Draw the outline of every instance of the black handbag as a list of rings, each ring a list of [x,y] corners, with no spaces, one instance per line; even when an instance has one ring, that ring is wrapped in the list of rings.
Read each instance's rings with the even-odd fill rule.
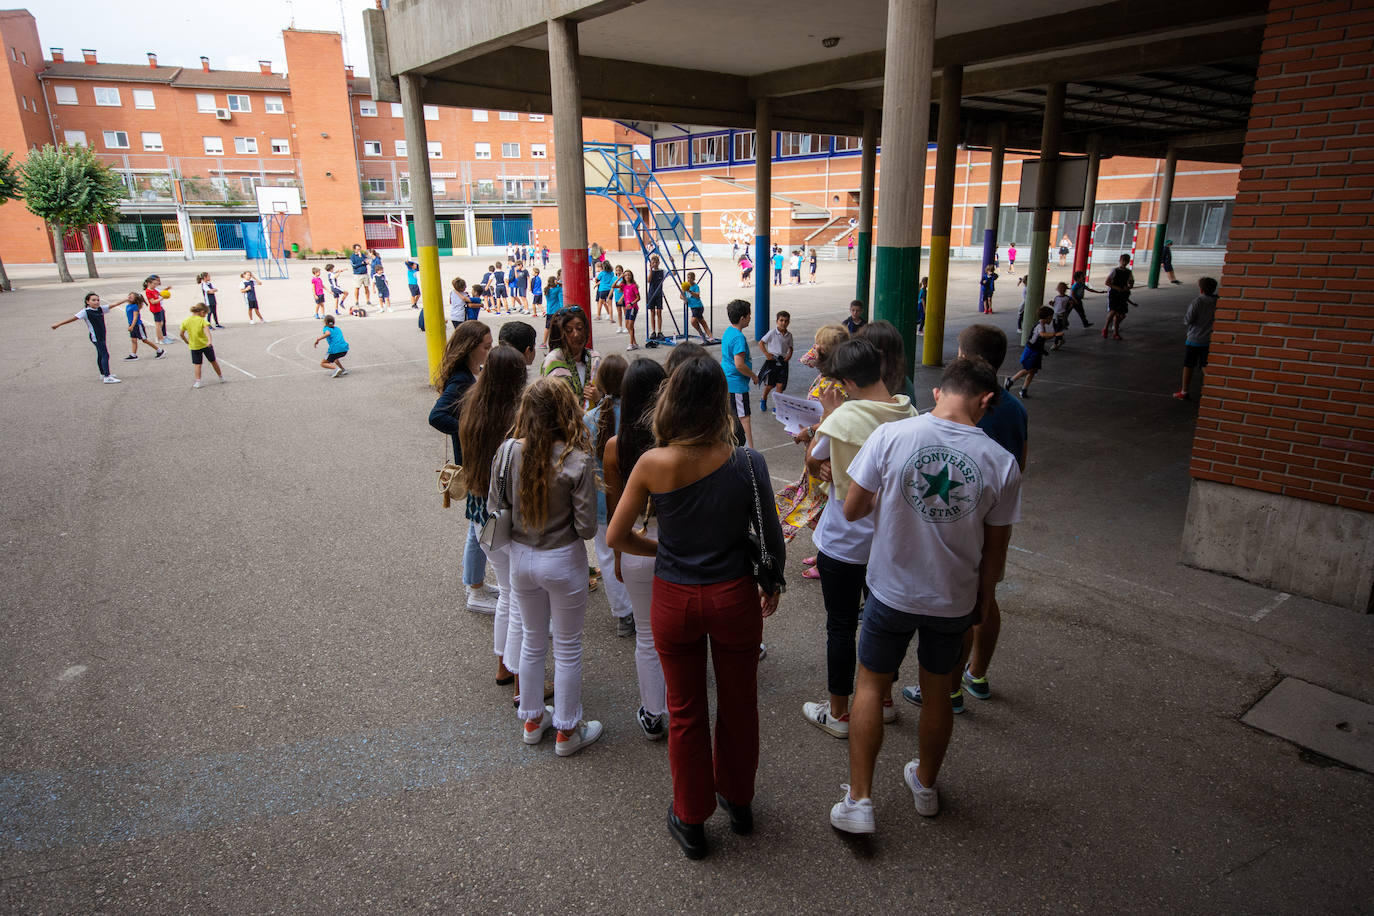
[[[747,451],[741,449],[753,489],[754,511],[752,523],[745,534],[754,576],[759,587],[766,595],[775,595],[786,591],[784,572],[784,557],[771,554],[767,548],[757,474]]]

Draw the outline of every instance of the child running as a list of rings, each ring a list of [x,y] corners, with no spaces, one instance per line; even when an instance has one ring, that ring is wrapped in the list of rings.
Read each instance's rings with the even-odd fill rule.
[[[337,327],[334,316],[328,314],[324,319],[324,324],[321,335],[315,339],[313,346],[317,347],[320,341],[328,339],[327,356],[321,363],[322,368],[333,370],[331,378],[337,378],[348,374],[341,361],[349,352],[348,345],[341,330]]]
[[[187,345],[190,350],[194,372],[194,382],[192,388],[202,388],[202,362],[208,361],[222,383],[226,380],[218,364],[212,342],[209,325],[205,317],[208,313],[208,308],[202,303],[197,303],[191,306],[191,314],[181,322],[179,336]]]
[[[334,301],[334,315],[341,315],[341,301],[346,299],[347,295],[339,281],[340,272],[334,264],[330,263],[324,266],[330,293]]]
[[[1068,329],[1068,317],[1073,307],[1073,299],[1068,293],[1068,284],[1061,282],[1056,286],[1057,294],[1050,303],[1053,313],[1053,329],[1060,334],[1054,340],[1053,350],[1057,351],[1062,348],[1064,340],[1063,332]]]
[[[256,289],[256,285],[260,282],[249,269],[240,274],[241,280],[240,290],[244,297],[249,316],[249,324],[254,323],[255,316],[260,323],[266,323],[259,309]]]
[[[123,358],[127,360],[138,360],[138,348],[140,341],[147,347],[155,350],[154,359],[165,356],[165,350],[155,344],[149,339],[141,317],[141,308],[144,303],[144,298],[136,293],[130,293],[125,308],[131,342],[131,354]]]
[[[1019,393],[1023,399],[1030,397],[1029,388],[1036,374],[1042,367],[1047,341],[1062,338],[1062,332],[1054,329],[1052,322],[1054,311],[1050,306],[1041,306],[1038,311],[1036,325],[1032,330],[1030,336],[1020,358],[1021,369],[1014,375],[1007,378],[1003,387],[1009,392],[1016,381],[1025,378]]]
[[[211,281],[209,272],[202,272],[196,277],[200,287],[203,300],[207,306],[209,322],[214,329],[224,329],[219,320],[217,310],[217,290]]]
[[[634,351],[639,349],[636,339],[635,325],[639,311],[640,292],[632,271],[626,269],[622,275],[620,292],[623,304],[623,328],[630,338],[626,351]]]
[[[321,276],[321,269],[315,266],[312,270],[311,285],[314,304],[314,318],[319,319],[324,317],[325,311],[325,297],[324,282]]]

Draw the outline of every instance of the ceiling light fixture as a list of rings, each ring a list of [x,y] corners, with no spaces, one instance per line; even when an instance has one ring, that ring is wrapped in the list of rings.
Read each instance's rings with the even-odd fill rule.
[[[822,44],[826,49],[835,47],[839,42],[841,38],[832,36],[822,39]]]

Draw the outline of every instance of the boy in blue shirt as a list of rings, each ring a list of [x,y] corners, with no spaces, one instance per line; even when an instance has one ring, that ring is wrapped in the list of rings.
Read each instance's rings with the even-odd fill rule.
[[[416,309],[420,308],[419,301],[421,293],[419,282],[419,272],[420,266],[418,262],[412,259],[408,259],[404,263],[407,273],[407,282],[409,290],[412,297],[412,309]]]
[[[993,314],[992,299],[994,294],[997,275],[993,266],[989,265],[986,269],[984,277],[980,281],[980,313]]]
[[[782,281],[782,271],[784,263],[784,257],[780,248],[775,248],[772,259],[773,279],[773,285],[781,285]]]
[[[601,320],[603,308],[608,318],[614,319],[614,312],[612,306],[612,292],[616,279],[611,264],[603,260],[597,276],[596,307],[596,320]]]
[[[748,342],[742,330],[749,325],[751,317],[751,304],[744,300],[736,299],[727,304],[727,315],[731,325],[724,333],[721,340],[721,365],[726,377],[732,413],[739,421],[749,448],[753,448],[750,414],[750,383],[758,384],[758,378],[752,368],[752,361]]]
[[[552,322],[557,313],[561,311],[563,306],[563,292],[561,284],[561,268],[550,280],[545,291],[546,302],[545,323],[545,329],[541,347],[547,350],[549,342],[549,335]]]
[[[543,280],[540,274],[540,268],[535,267],[531,270],[532,275],[530,279],[531,311],[531,315],[536,318],[541,316],[541,307],[543,303]]]
[[[694,272],[688,272],[686,281],[682,287],[682,298],[690,311],[691,317],[691,326],[701,335],[703,343],[709,344],[711,340],[711,329],[704,319],[704,308]]]

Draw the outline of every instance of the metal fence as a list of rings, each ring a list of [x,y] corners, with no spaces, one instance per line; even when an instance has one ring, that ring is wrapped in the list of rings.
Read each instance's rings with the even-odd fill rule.
[[[299,161],[288,157],[229,156],[217,157],[180,157],[153,155],[118,155],[102,154],[101,158],[121,177],[127,189],[126,202],[133,204],[172,204],[237,206],[255,204],[255,187],[294,187],[300,189],[304,200]]]
[[[436,203],[448,202],[462,204],[554,203],[556,194],[552,165],[544,162],[508,162],[431,160],[431,180]],[[403,205],[409,203],[410,196],[408,163],[404,160],[366,159],[359,162],[361,195],[365,205]]]

